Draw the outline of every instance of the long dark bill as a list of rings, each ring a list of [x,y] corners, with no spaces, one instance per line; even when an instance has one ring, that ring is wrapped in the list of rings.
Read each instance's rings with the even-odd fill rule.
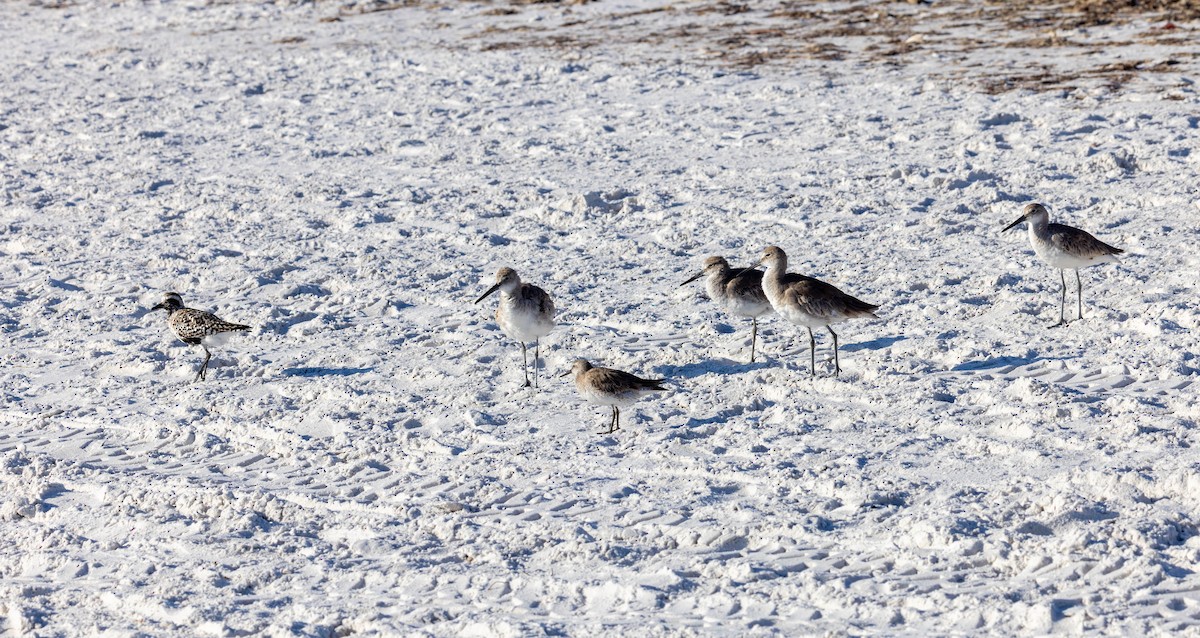
[[[1019,218],[1004,228],[1001,232],[1005,232],[1013,228],[1027,219],[1024,215]]]
[[[705,275],[704,271],[701,271],[687,280],[687,281],[683,282],[679,287],[685,286],[700,278]]]
[[[754,270],[762,263],[761,259],[750,266],[749,266],[737,272],[731,279],[735,279],[745,273],[749,271]]]
[[[500,288],[501,283],[497,283],[490,288],[473,303],[477,304]]]

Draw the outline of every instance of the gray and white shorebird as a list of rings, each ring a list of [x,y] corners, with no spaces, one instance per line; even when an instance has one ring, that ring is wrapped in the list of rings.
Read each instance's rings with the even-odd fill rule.
[[[1023,222],[1028,222],[1029,238],[1035,252],[1043,261],[1060,270],[1060,278],[1062,285],[1059,322],[1049,327],[1066,325],[1065,314],[1066,285],[1065,269],[1074,269],[1077,283],[1078,318],[1083,318],[1082,301],[1082,288],[1079,269],[1091,265],[1118,261],[1117,255],[1125,251],[1099,240],[1086,231],[1066,225],[1049,222],[1049,213],[1041,203],[1030,203],[1024,207],[1022,216],[1004,228],[1002,232],[1008,231]]]
[[[496,274],[496,283],[475,301],[476,305],[497,290],[501,291],[501,299],[495,314],[496,319],[503,332],[520,343],[522,349],[523,361],[524,387],[530,386],[526,343],[532,340],[535,344],[534,377],[533,386],[537,388],[537,371],[539,355],[539,339],[550,333],[554,326],[555,306],[549,295],[539,287],[522,282],[516,272],[511,268],[503,267]]]
[[[706,276],[705,284],[706,290],[710,298],[732,314],[752,318],[752,334],[750,362],[755,362],[755,348],[757,332],[757,318],[772,311],[772,307],[762,287],[763,274],[759,271],[750,269],[732,270],[724,257],[712,256],[706,259],[702,270],[683,283],[680,287]]]
[[[251,330],[250,326],[225,321],[208,312],[185,307],[181,297],[178,293],[171,292],[166,294],[162,302],[154,306],[151,310],[165,309],[168,313],[167,323],[178,338],[188,345],[198,345],[205,351],[206,356],[193,381],[206,379],[206,371],[211,357],[210,346],[223,345],[233,333]]]
[[[810,343],[810,371],[815,377],[815,338],[812,331],[813,327],[825,327],[832,336],[836,377],[840,373],[840,362],[838,354],[838,336],[830,326],[836,323],[857,318],[879,318],[873,313],[880,306],[862,301],[843,292],[834,286],[811,277],[787,272],[787,257],[784,251],[775,245],[765,248],[758,263],[767,266],[761,285],[776,313],[790,322],[804,326],[808,331]]]
[[[644,379],[629,373],[611,368],[593,367],[591,363],[583,359],[579,359],[574,362],[572,370],[561,376],[574,375],[574,382],[581,396],[590,403],[612,406],[612,417],[607,431],[601,434],[610,434],[619,429],[620,408],[628,406],[646,394],[666,390],[662,385],[664,380]]]

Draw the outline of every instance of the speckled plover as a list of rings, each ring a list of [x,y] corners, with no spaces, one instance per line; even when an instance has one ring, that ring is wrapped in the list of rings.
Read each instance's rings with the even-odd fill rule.
[[[1022,216],[1004,228],[1002,232],[1010,230],[1023,222],[1029,221],[1029,238],[1035,252],[1043,261],[1060,270],[1060,278],[1062,285],[1059,322],[1050,327],[1066,325],[1065,314],[1066,283],[1065,269],[1074,269],[1077,282],[1078,316],[1083,318],[1082,301],[1082,288],[1079,269],[1091,265],[1118,261],[1116,256],[1124,251],[1099,240],[1084,230],[1065,225],[1049,222],[1049,213],[1041,203],[1031,203],[1025,205]]]
[[[207,367],[211,358],[210,346],[222,345],[233,332],[251,330],[250,326],[227,322],[208,312],[185,307],[181,297],[178,293],[171,292],[166,294],[162,302],[154,306],[151,310],[165,309],[168,313],[167,323],[179,339],[190,345],[198,345],[205,351],[206,356],[193,381],[205,379]]]
[[[539,339],[550,333],[554,326],[555,306],[549,295],[539,287],[522,282],[516,272],[511,268],[503,267],[496,274],[496,283],[475,301],[476,305],[497,290],[501,291],[501,299],[495,315],[498,323],[505,334],[521,343],[523,358],[524,387],[530,386],[526,343],[532,340],[535,344],[534,379],[533,386],[537,388],[537,373],[539,353]]]

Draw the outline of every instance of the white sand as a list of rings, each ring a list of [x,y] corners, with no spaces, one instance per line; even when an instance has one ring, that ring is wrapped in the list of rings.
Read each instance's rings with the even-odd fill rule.
[[[530,7],[500,18],[471,2],[373,13],[322,23],[337,7],[190,3],[46,8],[0,2],[0,621],[15,635],[634,635],[1175,633],[1200,631],[1200,459],[1196,401],[1200,198],[1196,61],[1111,91],[1098,82],[1072,91],[987,93],[936,71],[952,60],[893,66],[851,60],[797,60],[747,71],[723,67],[666,43],[577,49],[495,46],[515,36],[485,30],[569,19],[612,6]],[[840,324],[842,377],[833,380],[829,335],[818,334],[818,379],[808,376],[807,335],[775,317],[762,322],[759,364],[747,365],[750,325],[704,300],[701,282],[678,288],[710,254],[747,264],[769,243],[788,250],[792,267],[881,306],[879,321]],[[1056,330],[1059,274],[1036,259],[1023,232],[998,233],[1030,201],[1128,251],[1121,263],[1083,271],[1086,319]],[[521,389],[520,350],[497,329],[492,299],[472,305],[504,265],[554,296],[560,326],[541,344],[546,368],[542,390]],[[603,437],[608,411],[583,403],[563,373],[575,357],[669,381],[672,391],[622,412],[623,430]],[[203,354],[176,341],[150,306],[174,289],[188,304],[256,328],[215,353],[207,382],[189,383]],[[648,32],[694,18],[655,13],[629,19]]]

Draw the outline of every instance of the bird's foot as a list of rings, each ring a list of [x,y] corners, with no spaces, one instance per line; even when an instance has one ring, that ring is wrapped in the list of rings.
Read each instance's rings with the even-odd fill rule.
[[[1048,328],[1054,328],[1066,326],[1070,323],[1065,320],[1060,320],[1058,323],[1048,326]]]

